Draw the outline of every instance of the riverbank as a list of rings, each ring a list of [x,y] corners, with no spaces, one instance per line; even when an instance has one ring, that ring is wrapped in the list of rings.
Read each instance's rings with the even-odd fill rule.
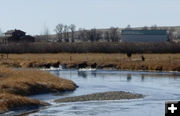
[[[131,55],[133,56],[129,57],[128,58],[126,54],[114,54],[94,53],[87,53],[79,54],[71,53],[73,54],[67,53],[60,53],[58,54],[9,54],[9,58],[7,59],[2,59],[0,62],[1,65],[5,65],[10,67],[31,68],[46,68],[55,67],[59,67],[59,65],[63,66],[65,68],[97,68],[101,69],[112,68],[120,70],[144,70],[165,71],[180,71],[180,54],[133,54]],[[144,62],[142,59],[142,55],[143,55],[144,59]]]
[[[85,95],[72,97],[69,97],[56,100],[55,101],[59,103],[64,102],[75,102],[90,101],[95,101],[110,100],[115,100],[130,99],[134,99],[143,98],[143,95],[130,93],[129,92],[117,91],[113,91],[111,92],[97,93]]]
[[[47,72],[45,72],[38,70],[15,70],[8,68],[4,67],[0,67],[0,113],[8,112],[9,111],[18,109],[22,109],[26,107],[31,108],[39,108],[42,106],[50,105],[49,104],[38,100],[28,98],[27,96],[32,95],[57,92],[71,91],[75,90],[77,86],[76,85],[75,83],[69,80],[61,78],[59,78]]]

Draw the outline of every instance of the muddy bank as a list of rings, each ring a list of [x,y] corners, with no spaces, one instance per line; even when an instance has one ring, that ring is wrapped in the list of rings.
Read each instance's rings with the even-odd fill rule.
[[[97,93],[91,94],[79,96],[64,98],[56,100],[54,101],[57,102],[76,102],[85,101],[89,101],[104,100],[114,100],[129,99],[134,99],[143,98],[143,95],[130,93],[129,92],[117,91],[113,91],[115,92],[111,92]]]

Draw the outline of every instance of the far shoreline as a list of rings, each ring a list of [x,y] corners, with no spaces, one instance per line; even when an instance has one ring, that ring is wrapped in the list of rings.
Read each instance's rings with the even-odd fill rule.
[[[180,73],[180,71],[165,71],[151,70],[135,70],[123,69],[125,70],[110,68],[102,68],[100,69],[93,69],[96,70],[113,71],[124,71],[139,72],[149,72],[152,73],[150,72],[155,73]],[[34,69],[38,69],[43,71],[56,71],[60,70],[58,71],[65,70],[78,70],[79,72],[79,69],[77,68],[72,68],[60,69],[56,68],[58,69],[54,68],[54,69],[47,68],[44,70],[44,68],[36,68]],[[33,71],[34,68],[15,68],[21,70],[28,69],[32,69]],[[84,68],[84,71],[89,71],[89,69],[91,70],[91,68],[86,68]]]
[[[130,57],[127,56],[127,54],[113,53],[115,54],[97,53],[80,53],[82,54],[76,53],[58,53],[56,54],[9,54],[9,58],[7,59],[3,59],[0,61],[0,65],[2,65],[15,68],[47,68],[47,69],[51,67],[59,68],[59,67],[67,69],[79,69],[83,68],[108,69],[125,70],[138,71],[152,71],[150,72],[157,71],[165,71],[170,72],[168,71],[179,72],[180,70],[180,54],[134,54]],[[142,56],[144,57],[144,61],[141,60]]]

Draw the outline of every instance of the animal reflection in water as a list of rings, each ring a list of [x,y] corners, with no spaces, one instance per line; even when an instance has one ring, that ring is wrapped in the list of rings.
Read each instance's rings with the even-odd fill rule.
[[[87,72],[82,71],[78,71],[78,76],[80,77],[87,78]]]
[[[87,78],[87,76],[88,74],[86,73],[91,73],[92,76],[96,77],[96,69],[79,69],[78,72],[78,76],[80,77]]]
[[[130,74],[127,74],[127,82],[130,82],[132,79],[132,74],[128,73]],[[141,76],[141,81],[144,81],[145,75],[143,73]]]
[[[127,74],[127,82],[131,81],[132,77],[132,75],[131,74]]]

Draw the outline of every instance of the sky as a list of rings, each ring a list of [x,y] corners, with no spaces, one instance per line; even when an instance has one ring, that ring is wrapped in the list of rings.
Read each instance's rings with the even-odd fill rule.
[[[74,24],[79,28],[88,28],[86,29],[95,28],[106,28],[114,26],[115,27],[121,27],[119,28],[126,27],[129,23],[133,27],[150,26],[154,25],[163,26],[180,26],[180,0],[0,0],[0,29],[4,32],[11,29],[19,29],[23,30],[29,34],[33,35],[40,34],[44,33],[45,28],[49,29],[50,33],[55,33],[54,30],[57,24],[61,23],[71,25],[69,24]]]

